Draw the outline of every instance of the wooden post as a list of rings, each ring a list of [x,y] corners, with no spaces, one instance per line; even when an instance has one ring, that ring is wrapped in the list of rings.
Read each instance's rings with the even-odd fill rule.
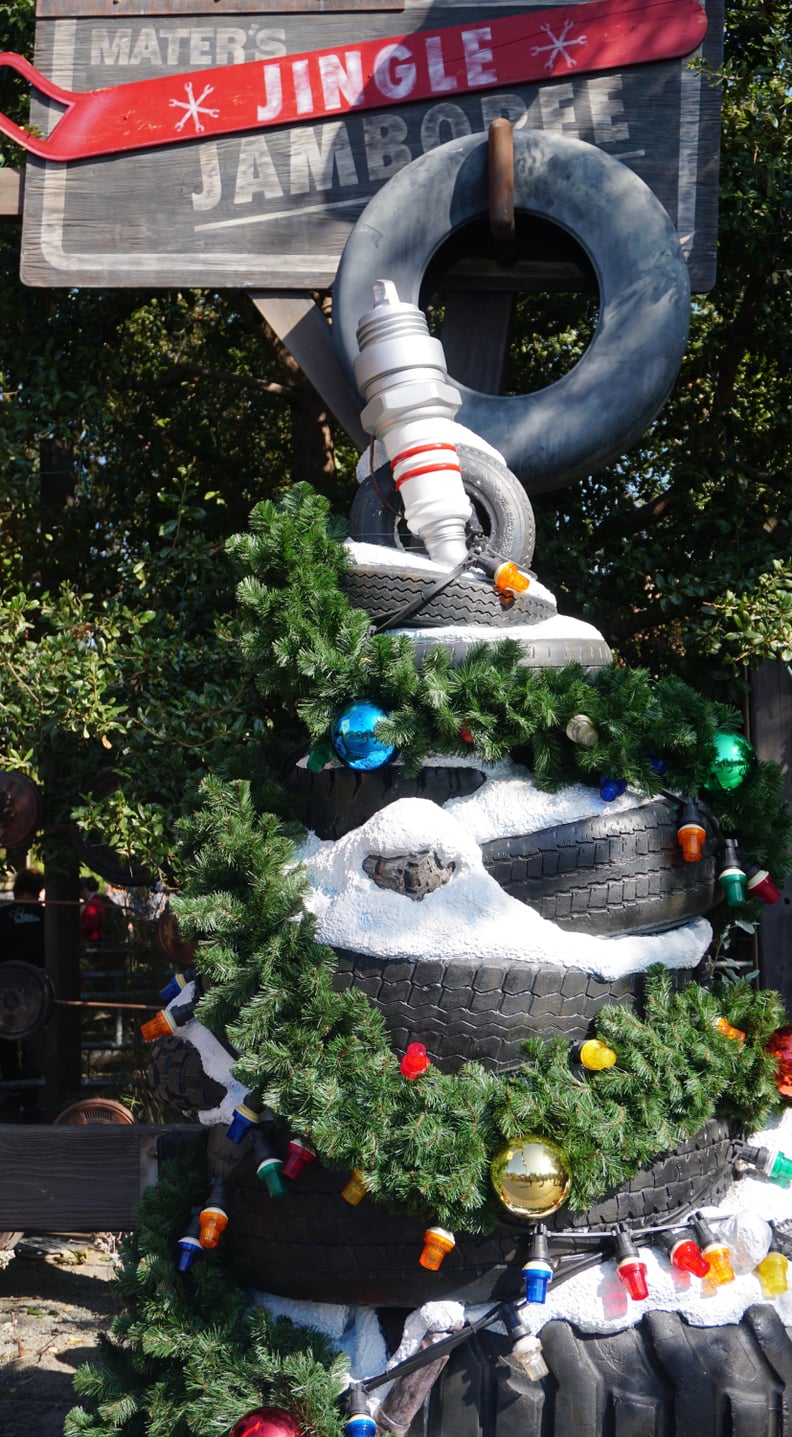
[[[69,841],[70,836],[61,825],[44,828],[45,908],[44,934],[45,964],[56,999],[76,1000],[80,998],[79,869],[79,860]],[[64,1007],[55,1004],[44,1035],[44,1071],[45,1083],[43,1112],[50,1121],[67,1101],[79,1097],[81,1076],[80,1027],[80,1008]],[[45,765],[45,805],[47,800],[46,769]]]
[[[787,803],[792,804],[792,678],[789,667],[781,662],[767,661],[753,674],[749,712],[749,737],[760,760],[770,760],[779,764],[784,774]],[[785,1001],[788,1016],[792,1020],[792,877],[783,888],[781,901],[764,909],[759,930],[759,961],[763,986],[779,990]]]

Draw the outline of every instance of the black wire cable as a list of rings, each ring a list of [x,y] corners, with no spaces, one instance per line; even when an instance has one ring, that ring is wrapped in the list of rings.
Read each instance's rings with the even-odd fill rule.
[[[440,1357],[450,1353],[477,1332],[501,1319],[505,1303],[499,1302],[474,1321],[466,1321],[460,1330],[418,1351],[392,1368],[354,1385],[368,1393],[385,1384],[419,1369]],[[574,1254],[566,1265],[555,1271],[552,1280],[555,1288],[605,1261],[613,1233],[586,1232],[559,1229],[546,1233],[549,1243],[555,1238],[581,1240],[598,1244],[596,1250]],[[708,1180],[691,1197],[688,1201],[667,1215],[664,1223],[628,1229],[631,1236],[645,1237],[676,1230],[684,1226],[706,1196],[710,1185]],[[509,1304],[519,1311],[534,1305],[522,1298]],[[728,1220],[733,1214],[708,1216],[708,1222],[715,1223]]]
[[[357,1385],[367,1392],[409,1373],[450,1352],[482,1328],[490,1325],[499,1318],[504,1304],[499,1303],[473,1322],[467,1321],[460,1330],[420,1350],[394,1367],[363,1381]]]

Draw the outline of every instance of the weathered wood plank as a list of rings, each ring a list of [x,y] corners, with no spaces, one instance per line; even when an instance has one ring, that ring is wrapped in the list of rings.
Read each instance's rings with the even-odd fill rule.
[[[516,126],[553,130],[597,145],[632,168],[649,184],[677,224],[695,290],[706,290],[714,283],[719,129],[719,93],[683,61],[670,60],[588,75],[571,70],[568,77],[401,103],[251,133],[214,138],[199,136],[187,144],[64,165],[29,162],[24,212],[22,276],[29,285],[172,286],[187,284],[257,289],[310,291],[331,286],[346,237],[368,201],[399,168],[448,140],[471,133],[486,134],[492,120],[503,115]],[[37,68],[70,91],[95,90],[134,80],[173,76],[180,104],[190,71],[299,54],[319,47],[343,50],[362,41],[418,33],[538,8],[476,0],[363,11],[348,5],[342,10],[249,9],[254,23],[242,23],[243,12],[160,13],[160,0],[142,0],[146,14],[112,4],[112,13],[37,20]],[[717,69],[721,48],[722,0],[709,0],[705,58]],[[30,120],[47,134],[61,111],[34,95]]]
[[[784,774],[787,801],[792,805],[792,679],[788,666],[780,662],[766,662],[752,675],[749,735],[759,758],[778,763]],[[763,910],[759,933],[759,955],[763,986],[779,990],[784,998],[788,1014],[792,1019],[792,877],[786,884],[779,902]]]
[[[311,296],[299,293],[275,294],[261,291],[250,293],[254,305],[293,355],[310,382],[328,405],[353,442],[362,450],[371,441],[359,422],[362,402],[347,385],[336,352],[331,329],[323,314]]]
[[[83,1126],[0,1126],[0,1168],[4,1176],[0,1191],[0,1230],[35,1232],[72,1232],[125,1231],[135,1226],[135,1207],[144,1189],[157,1179],[157,1141],[174,1133],[189,1132],[188,1128],[135,1125],[98,1124]]]
[[[21,172],[9,167],[0,167],[0,219],[20,219],[22,215],[23,203],[23,180]]]

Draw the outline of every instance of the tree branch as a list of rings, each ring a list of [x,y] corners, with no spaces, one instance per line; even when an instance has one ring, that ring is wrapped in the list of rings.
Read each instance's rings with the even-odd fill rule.
[[[294,388],[274,382],[259,379],[228,370],[200,365],[194,362],[185,361],[174,365],[149,382],[131,384],[130,388],[152,393],[161,392],[190,380],[203,380],[220,381],[233,384],[238,388],[251,390],[272,398],[285,400],[289,404],[298,404],[301,398]]]

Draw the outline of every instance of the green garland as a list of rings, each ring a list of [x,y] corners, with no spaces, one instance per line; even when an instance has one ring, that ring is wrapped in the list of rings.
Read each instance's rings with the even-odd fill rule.
[[[714,757],[713,736],[719,728],[740,728],[738,714],[703,697],[673,676],[652,679],[648,673],[611,664],[590,674],[575,663],[559,670],[522,668],[522,649],[512,640],[475,647],[457,668],[441,647],[416,666],[411,638],[371,634],[368,614],[351,606],[342,589],[350,561],[341,542],[344,525],[331,514],[327,500],[302,484],[277,503],[263,502],[252,512],[250,532],[232,539],[229,548],[244,575],[237,591],[243,618],[241,652],[275,722],[296,741],[300,732],[319,750],[326,746],[334,720],[351,702],[369,698],[389,715],[377,732],[395,746],[408,772],[415,772],[428,755],[462,755],[489,763],[517,750],[539,786],[552,790],[576,782],[596,785],[602,773],[620,777],[649,797],[666,788],[682,795],[702,791]],[[739,834],[743,856],[771,873],[780,885],[792,869],[792,821],[786,805],[781,771],[776,764],[760,763],[752,781],[730,795],[706,795],[726,834]],[[564,730],[575,713],[587,714],[600,736],[592,749],[571,743]],[[666,761],[667,772],[660,778],[649,761],[658,755]]]
[[[677,995],[661,970],[647,980],[644,1020],[619,1007],[601,1013],[596,1032],[620,1055],[617,1067],[584,1081],[569,1068],[566,1043],[529,1043],[520,1073],[497,1077],[473,1062],[451,1076],[433,1068],[415,1084],[403,1081],[380,1014],[360,992],[333,991],[334,955],[315,941],[313,921],[304,913],[287,833],[271,816],[259,816],[247,786],[226,787],[208,780],[205,806],[185,833],[186,889],[175,907],[185,933],[201,942],[199,966],[209,988],[197,1015],[242,1053],[235,1070],[256,1104],[270,1107],[332,1167],[362,1169],[374,1197],[399,1210],[419,1213],[461,1230],[484,1231],[498,1219],[487,1173],[500,1146],[526,1131],[538,1131],[564,1146],[573,1172],[571,1204],[584,1208],[604,1190],[634,1174],[647,1160],[693,1133],[717,1108],[754,1124],[776,1097],[764,1042],[783,1017],[777,997],[739,989],[713,995],[694,984]],[[351,605],[342,591],[349,558],[340,541],[344,531],[323,497],[304,484],[253,511],[250,532],[230,542],[241,569],[242,653],[270,706],[278,696],[285,725],[299,717],[315,744],[325,740],[339,711],[352,700],[370,698],[390,713],[382,731],[414,769],[427,754],[471,754],[459,730],[469,731],[484,762],[521,748],[538,782],[549,788],[610,772],[625,777],[644,793],[700,791],[712,763],[714,732],[735,717],[677,681],[611,665],[590,674],[573,664],[560,671],[525,669],[515,642],[479,647],[456,669],[442,648],[417,667],[410,638],[371,634],[368,616]],[[760,763],[752,784],[713,801],[725,832],[739,832],[745,855],[783,881],[789,868],[789,822],[778,768]],[[564,734],[569,717],[583,711],[601,736],[591,750],[574,744]],[[741,1047],[714,1033],[711,1021],[722,1013],[749,1034]],[[648,760],[659,753],[669,766],[660,780]]]
[[[694,983],[675,993],[667,970],[656,966],[647,977],[643,1016],[617,1005],[601,1010],[594,1031],[619,1055],[617,1067],[583,1077],[571,1067],[566,1040],[529,1040],[520,1070],[498,1076],[472,1061],[452,1075],[433,1067],[414,1083],[403,1079],[381,1015],[359,990],[334,991],[335,954],[315,940],[313,920],[301,910],[299,873],[290,867],[291,846],[275,818],[257,815],[247,783],[225,786],[213,779],[205,784],[206,804],[184,833],[188,883],[174,906],[182,932],[200,942],[196,961],[208,989],[195,1015],[242,1053],[233,1071],[249,1091],[253,1108],[271,1106],[288,1131],[304,1138],[329,1168],[362,1170],[372,1196],[390,1207],[469,1233],[491,1229],[500,1216],[489,1181],[489,1165],[501,1147],[522,1134],[535,1132],[561,1143],[572,1172],[571,1207],[585,1208],[608,1188],[631,1177],[652,1158],[692,1135],[716,1110],[754,1128],[778,1100],[766,1040],[784,1019],[780,997],[739,983],[708,991]],[[744,1044],[724,1037],[712,1026],[720,1015],[747,1033]]]
[[[200,1206],[206,1195],[204,1142],[192,1158],[166,1165],[156,1188],[146,1192],[139,1207],[137,1230],[122,1241],[122,1264],[114,1284],[123,1308],[102,1343],[102,1363],[82,1365],[74,1377],[75,1390],[92,1408],[76,1407],[66,1416],[65,1437],[110,1437],[121,1432],[131,1437],[224,1437],[240,1417],[266,1403],[284,1407],[300,1420],[302,1430],[313,1437],[342,1437],[343,1425],[338,1415],[337,1396],[343,1385],[346,1363],[322,1334],[270,1316],[235,1281],[216,1252],[207,1252],[186,1276],[177,1271],[177,1243],[188,1222],[192,1206]]]
[[[568,1205],[579,1210],[694,1133],[716,1112],[754,1130],[779,1102],[766,1040],[785,1018],[780,997],[742,984],[676,990],[662,965],[646,977],[642,1015],[616,1005],[600,1011],[594,1032],[619,1055],[616,1067],[586,1076],[571,1065],[566,1041],[528,1041],[521,1070],[498,1076],[471,1062],[454,1075],[432,1068],[412,1084],[402,1077],[380,1014],[360,991],[334,991],[335,956],[316,940],[313,920],[305,913],[291,832],[255,802],[248,783],[205,782],[202,807],[183,829],[184,889],[174,904],[183,936],[199,940],[197,964],[207,989],[196,1016],[241,1052],[234,1073],[249,1088],[251,1104],[272,1107],[286,1130],[305,1138],[327,1167],[363,1170],[373,1200],[468,1233],[492,1229],[501,1214],[489,1183],[490,1163],[503,1145],[532,1131],[563,1147],[573,1179]],[[455,670],[441,651],[416,669],[410,640],[370,635],[367,615],[351,607],[342,593],[346,558],[324,500],[304,487],[254,512],[252,533],[231,545],[247,572],[239,593],[247,621],[242,647],[274,715],[279,696],[284,729],[298,717],[314,744],[326,739],[337,712],[354,699],[371,698],[391,714],[384,731],[413,769],[429,754],[471,753],[459,730],[467,728],[483,761],[523,747],[538,782],[548,788],[612,772],[651,795],[661,786],[646,757],[661,752],[669,764],[664,783],[678,792],[698,792],[710,766],[712,734],[735,717],[677,682],[611,666],[590,676],[578,667],[541,673],[521,669],[515,644],[476,650]],[[319,1334],[271,1319],[234,1283],[217,1254],[208,1254],[185,1278],[176,1271],[175,1248],[193,1206],[206,1198],[206,1170],[201,1157],[193,1168],[166,1174],[142,1204],[139,1229],[126,1243],[119,1285],[125,1311],[114,1323],[103,1369],[82,1368],[75,1383],[95,1412],[77,1408],[67,1417],[66,1437],[221,1437],[246,1412],[269,1402],[289,1409],[310,1437],[340,1437],[343,1425],[335,1404],[342,1364]],[[715,805],[725,832],[739,832],[744,852],[781,881],[789,870],[789,827],[778,769],[760,764],[753,784]],[[563,732],[575,712],[587,713],[601,737],[592,751],[574,746]],[[720,1015],[747,1034],[743,1044],[723,1036],[712,1024]]]

